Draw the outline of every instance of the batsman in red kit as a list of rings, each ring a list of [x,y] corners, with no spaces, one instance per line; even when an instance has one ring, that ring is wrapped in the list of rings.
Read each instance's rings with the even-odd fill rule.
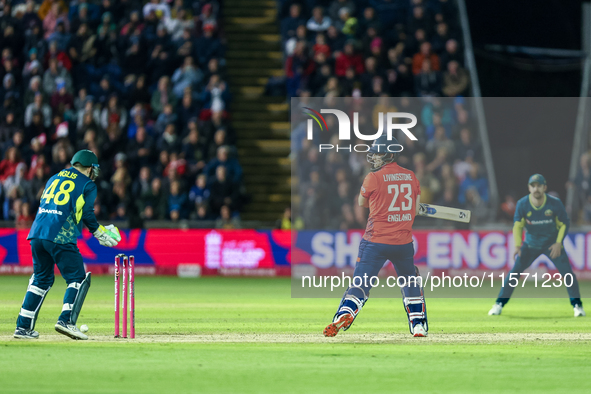
[[[420,185],[413,171],[403,168],[396,163],[399,153],[390,153],[387,148],[398,143],[396,139],[388,140],[384,135],[374,142],[367,155],[367,159],[372,165],[372,172],[367,175],[361,188],[358,204],[370,209],[365,233],[360,244],[352,284],[345,293],[331,324],[324,329],[324,336],[333,337],[342,329],[346,330],[350,327],[369,297],[371,285],[362,279],[377,276],[386,261],[392,262],[399,277],[405,277],[407,286],[401,288],[404,306],[407,313],[411,333],[416,337],[426,337],[428,330],[426,307],[421,282],[413,260],[414,252],[412,237],[412,227],[420,202]]]

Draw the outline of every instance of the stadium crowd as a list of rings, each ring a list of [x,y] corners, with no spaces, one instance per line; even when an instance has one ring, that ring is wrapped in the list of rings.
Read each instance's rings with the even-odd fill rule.
[[[370,130],[376,130],[378,123],[374,112],[411,112],[419,117],[419,126],[413,129],[418,141],[399,136],[404,148],[399,163],[415,172],[421,183],[421,201],[472,209],[474,222],[487,215],[488,187],[470,101],[464,98],[469,92],[470,77],[464,66],[462,41],[457,9],[454,0],[412,0],[400,1],[378,0],[304,0],[279,0],[281,32],[285,58],[286,90],[288,97],[299,97],[304,100],[309,97],[372,97],[379,101],[362,110],[374,114],[373,119],[366,119]],[[293,154],[297,161],[300,202],[298,212],[294,212],[294,217],[300,215],[307,228],[357,228],[365,226],[364,210],[355,205],[358,186],[369,169],[364,154],[335,153],[319,154],[305,139],[305,118],[295,119]],[[336,136],[327,135],[324,140],[336,143]],[[325,198],[337,190],[338,198],[334,200]]]
[[[216,0],[201,1],[75,0],[68,3],[62,0],[1,0],[0,5],[1,86],[0,145],[3,159],[0,163],[0,209],[3,220],[16,220],[18,226],[25,227],[31,223],[48,177],[69,166],[70,157],[79,149],[91,149],[99,158],[102,174],[97,183],[99,189],[94,211],[99,219],[127,220],[133,225],[145,220],[214,220],[222,215],[227,219],[239,212],[242,169],[235,156],[235,136],[229,121],[228,109],[231,99],[224,72],[224,45],[220,37],[219,4]]]

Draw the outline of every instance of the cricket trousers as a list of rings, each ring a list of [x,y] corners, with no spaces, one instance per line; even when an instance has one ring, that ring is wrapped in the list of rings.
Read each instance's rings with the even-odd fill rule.
[[[26,294],[17,321],[17,327],[29,329],[34,329],[35,324],[38,317],[39,311],[46,296],[55,281],[54,266],[57,265],[62,276],[68,285],[64,297],[62,310],[59,320],[66,322],[70,320],[71,306],[78,293],[79,284],[85,279],[85,271],[82,257],[76,244],[57,244],[47,240],[34,239],[30,241],[32,252],[34,273],[30,279]]]
[[[528,244],[524,243],[521,249],[521,256],[517,256],[515,260],[515,264],[511,271],[507,276],[501,289],[496,302],[505,305],[511,297],[515,287],[509,286],[510,274],[520,274],[524,271],[542,254],[546,255],[553,263],[563,278],[568,274],[572,275],[572,286],[567,286],[567,291],[570,299],[571,305],[582,305],[578,281],[573,271],[568,258],[564,250],[562,250],[561,255],[554,259],[550,258],[548,249],[541,249],[531,248]]]

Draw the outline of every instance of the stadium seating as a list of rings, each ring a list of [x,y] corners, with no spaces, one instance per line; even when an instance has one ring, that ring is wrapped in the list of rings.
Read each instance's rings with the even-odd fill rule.
[[[281,18],[280,22],[285,62],[285,89],[288,97],[395,97],[390,102],[402,108],[412,102],[424,135],[415,143],[405,139],[400,164],[415,171],[421,183],[422,201],[469,208],[475,211],[474,220],[487,215],[488,187],[471,106],[465,98],[469,93],[469,76],[464,64],[461,34],[457,10],[453,1],[439,0],[415,0],[393,2],[381,0],[357,1],[344,0],[324,1],[283,0],[278,2]],[[334,188],[341,194],[342,207],[331,212],[330,225],[317,215],[322,209],[307,210],[302,204],[299,211],[305,227],[357,228],[364,226],[365,217],[354,214],[357,188],[370,167],[345,159],[345,174]],[[311,179],[319,175],[320,179],[335,179],[334,169],[320,162],[315,165],[308,165],[314,155],[309,147],[296,152],[300,195],[312,196],[321,205],[327,191],[315,187]]]
[[[0,18],[2,61],[0,71],[3,83],[0,91],[3,101],[0,119],[0,147],[3,159],[0,163],[0,209],[3,220],[16,220],[19,226],[25,227],[31,223],[46,181],[50,175],[68,166],[73,153],[79,149],[91,149],[99,158],[103,176],[96,182],[99,190],[95,210],[99,219],[128,221],[132,227],[151,220],[216,220],[222,211],[236,217],[240,211],[242,170],[236,158],[235,133],[229,120],[231,96],[225,77],[225,51],[219,1],[113,1],[28,1],[4,2]]]

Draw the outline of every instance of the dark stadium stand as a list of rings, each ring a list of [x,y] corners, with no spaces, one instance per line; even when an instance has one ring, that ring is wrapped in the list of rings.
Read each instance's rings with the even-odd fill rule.
[[[126,1],[29,1],[3,2],[0,19],[2,62],[0,70],[3,83],[0,93],[3,99],[0,120],[0,147],[4,160],[0,161],[1,200],[0,209],[3,220],[16,220],[19,226],[26,227],[32,220],[45,182],[51,174],[69,166],[69,160],[77,149],[91,149],[99,156],[102,172],[98,185],[99,193],[95,208],[99,219],[126,221],[133,227],[154,220],[185,220],[208,221],[220,218],[220,209],[237,218],[242,206],[242,169],[237,159],[236,136],[230,120],[231,90],[226,80],[225,44],[220,2],[216,1]],[[220,226],[233,226],[236,219],[228,218],[219,222]]]
[[[229,79],[233,95],[232,112],[233,126],[241,132],[238,141],[238,151],[241,163],[244,167],[244,183],[250,201],[245,207],[242,219],[268,223],[273,223],[279,218],[285,207],[290,205],[290,162],[288,157],[290,149],[288,114],[288,107],[284,96],[265,96],[265,86],[269,77],[279,78],[283,76],[281,47],[277,16],[276,3],[272,0],[226,0],[224,16],[225,32],[228,42],[227,58]]]
[[[318,1],[279,0],[281,16],[280,22],[284,54],[285,78],[283,82],[287,96],[336,97],[403,97],[420,97],[412,104],[421,106],[414,111],[421,114],[419,123],[425,132],[424,136],[402,153],[400,163],[416,172],[421,184],[423,202],[439,202],[445,205],[468,207],[485,217],[488,203],[488,187],[475,127],[473,110],[463,97],[469,94],[469,76],[463,65],[462,35],[455,2],[446,0],[416,0],[404,2],[391,2],[379,0],[353,2],[348,0]],[[357,188],[369,168],[360,171],[348,164],[343,182],[343,205],[331,227],[344,229],[360,227],[365,220],[357,220],[351,214],[347,220],[340,211],[347,212],[357,193]],[[320,179],[333,179],[335,175],[319,161],[318,166],[304,166],[310,159],[310,151],[305,149],[297,154],[298,182],[302,185],[310,185],[311,170],[318,172]],[[320,219],[314,214],[323,210],[316,208],[307,215],[303,206],[300,213],[306,227]],[[323,199],[323,191],[314,189],[315,193],[320,203]],[[399,99],[394,101],[396,106],[405,106]],[[443,101],[437,97],[450,97]]]

